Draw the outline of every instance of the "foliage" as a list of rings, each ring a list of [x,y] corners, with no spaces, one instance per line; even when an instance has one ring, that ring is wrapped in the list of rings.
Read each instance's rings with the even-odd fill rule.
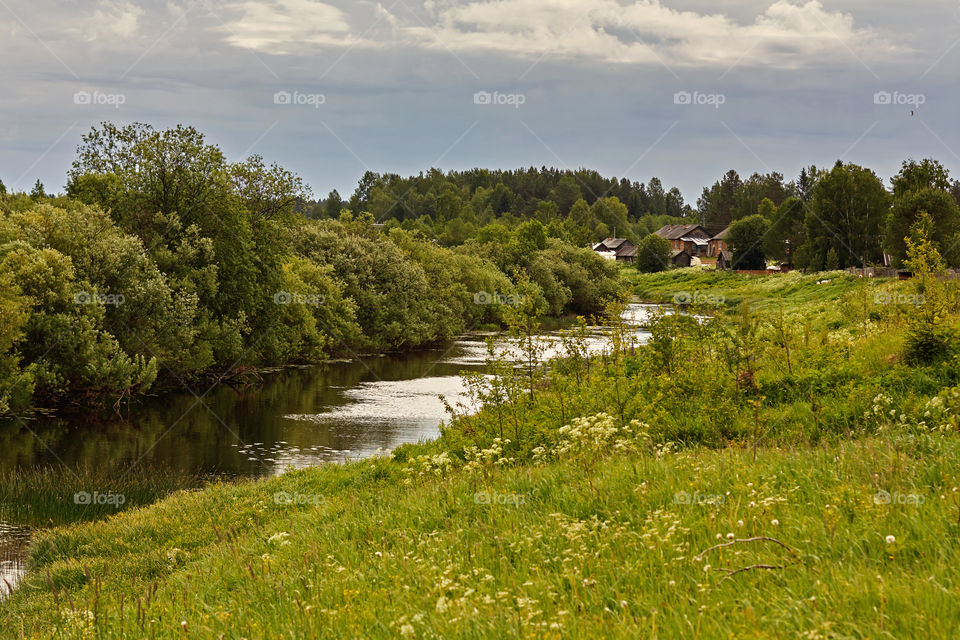
[[[881,235],[889,204],[889,197],[882,183],[871,170],[852,164],[844,164],[838,161],[832,170],[821,177],[813,191],[811,206],[806,216],[807,238],[811,269],[818,270],[823,268],[828,252],[833,248],[838,258],[837,268],[879,263],[882,250],[876,240]]]
[[[639,271],[645,273],[653,273],[668,269],[671,263],[672,247],[669,240],[652,233],[645,237],[638,243],[635,266]]]
[[[728,233],[727,238],[733,252],[732,266],[737,269],[761,270],[766,268],[766,259],[763,249],[764,242],[769,226],[769,220],[761,214],[754,214],[732,224]]]
[[[930,215],[922,212],[912,227],[910,235],[906,240],[906,265],[913,273],[916,284],[916,295],[915,310],[909,317],[904,348],[905,359],[912,363],[930,363],[942,359],[949,354],[956,343],[955,329],[949,316],[950,311],[955,309],[956,293],[941,280],[945,265],[939,252],[930,240],[933,233],[934,223]]]

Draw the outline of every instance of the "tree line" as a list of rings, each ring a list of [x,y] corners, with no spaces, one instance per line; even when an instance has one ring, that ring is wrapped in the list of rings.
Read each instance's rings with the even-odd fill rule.
[[[903,161],[900,171],[891,179],[889,190],[875,173],[866,167],[838,161],[831,169],[805,168],[797,180],[785,184],[779,174],[755,175],[743,182],[732,170],[704,192],[699,202],[700,222],[712,232],[730,226],[727,239],[732,249],[734,266],[745,269],[764,269],[768,260],[784,262],[808,271],[817,271],[886,264],[904,266],[907,248],[905,240],[911,228],[925,212],[932,221],[931,241],[951,267],[960,266],[960,181],[951,179],[948,171],[935,159],[911,160]]]
[[[258,156],[232,163],[196,129],[184,125],[161,131],[145,124],[118,126],[107,122],[85,134],[67,178],[65,193],[50,196],[39,182],[30,193],[0,193],[0,414],[38,406],[114,402],[149,391],[201,380],[217,381],[267,366],[321,361],[326,357],[411,349],[447,340],[471,328],[500,325],[511,304],[520,298],[547,314],[595,314],[621,291],[617,266],[547,233],[545,225],[532,218],[516,225],[488,227],[461,245],[449,249],[414,229],[378,225],[371,213],[342,208],[334,219],[303,216],[313,198],[300,177]]]

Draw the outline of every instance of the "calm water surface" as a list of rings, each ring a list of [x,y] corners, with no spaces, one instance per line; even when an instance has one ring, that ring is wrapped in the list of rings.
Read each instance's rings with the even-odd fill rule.
[[[468,336],[441,348],[400,355],[375,356],[265,374],[263,384],[237,388],[223,384],[208,391],[202,387],[133,405],[125,416],[92,414],[67,417],[46,417],[25,422],[0,423],[0,470],[44,466],[81,470],[102,467],[106,462],[121,472],[138,464],[182,473],[253,477],[275,475],[287,469],[362,458],[409,443],[437,438],[440,422],[447,418],[440,394],[453,404],[462,397],[461,371],[483,372],[487,351],[484,336]],[[0,521],[0,596],[19,579],[28,532],[25,528]],[[650,305],[630,305],[626,318],[641,323],[649,312]],[[596,332],[589,341],[591,350],[603,349],[603,336]],[[545,338],[555,344],[563,333],[557,330]]]

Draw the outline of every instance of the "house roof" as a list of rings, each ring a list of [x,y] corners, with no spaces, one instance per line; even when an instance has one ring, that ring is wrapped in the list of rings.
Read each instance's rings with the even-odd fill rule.
[[[709,240],[701,238],[687,237],[686,236],[679,239],[685,242],[692,242],[698,246],[708,246]]]
[[[730,227],[729,226],[724,229],[712,237],[711,239],[716,240],[722,240],[726,238],[727,234],[729,231]]]
[[[628,243],[621,246],[616,252],[616,257],[635,257],[637,253],[638,248],[630,243]]]
[[[692,257],[687,251],[683,250],[675,250],[671,252],[671,259],[676,257],[682,254]]]
[[[690,234],[693,230],[697,229],[704,230],[700,225],[692,224],[694,225],[666,225],[657,230],[655,234],[667,239],[672,240],[680,239]]]
[[[615,249],[619,248],[626,243],[627,245],[632,244],[625,238],[608,238],[603,241],[604,245],[611,249]]]
[[[594,244],[593,251],[617,251],[620,249],[634,246],[632,242],[625,238],[607,238],[595,245]]]

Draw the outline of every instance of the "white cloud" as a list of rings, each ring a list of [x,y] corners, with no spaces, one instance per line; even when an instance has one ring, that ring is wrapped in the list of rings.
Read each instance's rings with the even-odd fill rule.
[[[617,63],[650,63],[661,59],[673,64],[732,64],[751,50],[757,53],[745,61],[778,66],[799,66],[812,59],[834,55],[849,48],[866,54],[889,53],[894,47],[882,42],[878,35],[866,29],[856,29],[852,16],[825,10],[819,1],[799,5],[780,0],[771,5],[750,24],[740,24],[723,15],[674,10],[664,6],[657,0],[639,0],[625,6],[615,0],[602,0],[585,4],[576,0],[480,0],[443,10],[432,33],[423,28],[411,30],[422,44],[457,49],[494,50],[517,55],[537,56],[582,57]]]
[[[343,11],[329,4],[312,0],[274,0],[266,2],[248,0],[228,7],[241,15],[226,23],[224,31],[228,43],[238,46],[275,54],[300,52],[311,45],[332,46],[348,46],[359,44],[359,39],[352,35],[350,26]]]
[[[140,19],[144,12],[142,8],[124,0],[103,0],[97,4],[94,12],[83,21],[83,34],[86,39],[91,41],[100,38],[111,38],[128,39],[139,35]]]
[[[421,5],[428,16],[426,25],[405,10],[392,14],[377,4],[375,16],[391,26],[395,41],[418,48],[467,52],[496,52],[516,57],[582,59],[609,63],[652,64],[660,60],[679,65],[730,65],[737,61],[781,67],[799,67],[816,60],[850,56],[849,49],[865,57],[890,54],[896,49],[872,30],[856,27],[852,15],[828,11],[816,0],[800,4],[778,0],[748,23],[740,23],[725,15],[676,10],[662,5],[660,0],[633,0],[625,5],[619,0],[488,0],[428,0]],[[312,0],[274,0],[266,5],[249,1],[234,5],[243,14],[229,25],[229,43],[272,53],[295,53],[310,45],[333,46],[379,46],[378,41],[353,33],[343,10]]]

